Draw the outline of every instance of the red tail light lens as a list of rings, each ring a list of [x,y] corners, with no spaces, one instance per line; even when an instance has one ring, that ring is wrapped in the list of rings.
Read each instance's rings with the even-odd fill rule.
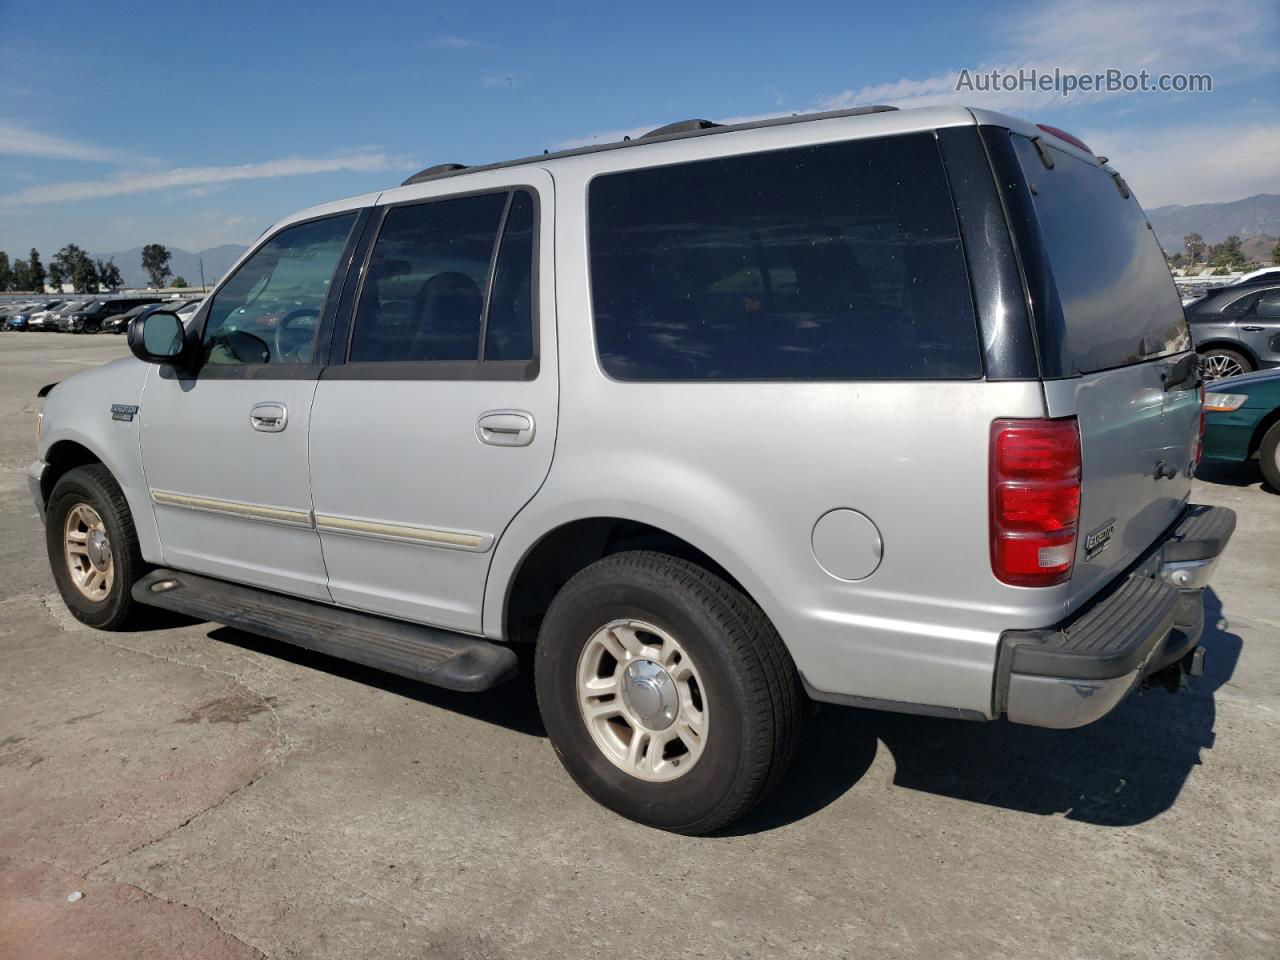
[[[1081,452],[1078,425],[1075,418],[1059,419],[1003,419],[992,422],[990,458],[990,541],[992,570],[1000,581],[1017,586],[1048,586],[1066,581],[1071,575],[1077,539],[1081,484]]]

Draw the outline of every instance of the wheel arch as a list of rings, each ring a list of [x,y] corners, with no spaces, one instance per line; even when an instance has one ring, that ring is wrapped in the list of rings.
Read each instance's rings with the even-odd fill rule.
[[[740,579],[694,538],[674,532],[665,525],[625,516],[595,514],[564,520],[533,539],[510,566],[510,574],[496,576],[492,567],[485,600],[485,634],[515,643],[535,640],[537,628],[556,592],[576,573],[604,557],[630,550],[648,550],[666,553],[695,564],[729,582],[763,610],[764,605]]]
[[[1241,341],[1222,337],[1216,337],[1196,344],[1196,353],[1201,355],[1212,349],[1217,348],[1229,349],[1246,357],[1257,370],[1260,364],[1259,359],[1253,351]]]
[[[154,513],[136,447],[132,457],[128,445],[116,449],[116,444],[100,444],[80,431],[64,427],[41,443],[41,460],[47,465],[41,477],[41,494],[46,506],[58,480],[74,467],[97,463],[106,469],[125,496],[144,559],[150,563],[162,562],[160,541]]]
[[[1271,428],[1280,422],[1280,407],[1265,416],[1259,423],[1252,434],[1246,455],[1251,458],[1259,452],[1263,438]]]
[[[97,453],[81,442],[70,439],[61,439],[51,445],[45,455],[44,460],[47,466],[41,477],[41,495],[46,506],[58,480],[68,472],[76,467],[94,464],[102,465],[111,473],[111,469]]]

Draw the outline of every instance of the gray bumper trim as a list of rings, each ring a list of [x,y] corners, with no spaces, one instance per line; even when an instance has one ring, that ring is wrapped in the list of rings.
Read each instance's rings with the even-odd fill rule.
[[[44,474],[48,467],[45,462],[37,460],[29,465],[26,472],[29,488],[34,502],[42,522],[45,520],[46,510],[42,484]]]

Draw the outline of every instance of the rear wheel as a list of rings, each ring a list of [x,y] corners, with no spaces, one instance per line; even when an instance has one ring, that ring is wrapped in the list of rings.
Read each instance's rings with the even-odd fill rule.
[[[106,467],[95,464],[74,468],[58,480],[49,499],[46,521],[46,544],[54,578],[66,606],[78,620],[103,630],[125,630],[135,617],[138,608],[129,591],[145,569],[132,519],[123,493]]]
[[[1263,437],[1259,449],[1259,459],[1262,472],[1267,483],[1276,491],[1280,493],[1280,421],[1270,427]]]
[[[1212,381],[1251,372],[1255,367],[1246,355],[1225,347],[1214,347],[1202,352],[1202,367],[1204,381]]]
[[[693,564],[663,554],[637,551],[610,556],[581,571],[557,594],[541,626],[536,657],[536,682],[539,704],[551,743],[571,776],[593,798],[623,816],[659,828],[689,834],[704,834],[725,826],[757,804],[778,782],[793,756],[801,723],[803,697],[794,665],[775,630],[757,606],[721,578]]]

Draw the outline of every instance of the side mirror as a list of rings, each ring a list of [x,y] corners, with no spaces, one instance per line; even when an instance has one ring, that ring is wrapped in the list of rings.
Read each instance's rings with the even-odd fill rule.
[[[180,365],[186,352],[184,325],[176,314],[169,311],[154,311],[130,320],[127,337],[129,348],[138,358],[151,363]]]

